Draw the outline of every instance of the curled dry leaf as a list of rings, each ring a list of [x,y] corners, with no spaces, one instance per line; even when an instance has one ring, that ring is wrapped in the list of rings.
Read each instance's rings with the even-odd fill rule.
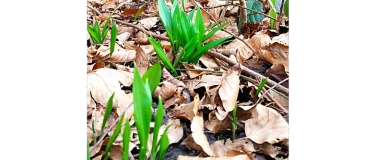
[[[193,119],[191,124],[192,136],[195,142],[202,147],[203,150],[207,155],[212,156],[213,156],[213,151],[210,146],[208,141],[204,133],[204,123],[203,119],[202,112],[201,113],[197,113]]]
[[[230,130],[232,129],[232,120],[228,117],[227,117],[223,120],[219,120],[215,114],[216,111],[213,111],[209,113],[209,118],[205,123],[205,128],[206,128],[213,133],[216,134],[223,131]]]
[[[147,18],[144,18],[139,21],[142,26],[148,30],[149,30],[154,26],[155,26],[159,19],[158,17],[151,17]]]
[[[254,50],[256,52],[254,53],[258,55],[262,53],[261,51],[263,48],[264,50],[267,45],[268,47],[270,43],[271,45],[271,40],[270,36],[261,32],[257,32],[250,40],[249,43]]]
[[[178,155],[180,156],[176,159],[179,160],[252,160],[254,159],[250,159],[247,155],[243,154],[244,155],[240,155],[232,157],[223,157],[213,158],[209,157],[205,158],[201,157],[196,157],[184,156]]]
[[[272,45],[268,46],[268,50],[262,50],[260,54],[259,55],[260,58],[272,64],[281,64],[285,66],[287,72],[288,70],[289,65],[288,52],[288,47],[277,43],[273,43]]]
[[[105,63],[102,61],[98,61],[100,62],[95,63],[92,69],[93,70],[95,70],[101,68],[105,68]]]
[[[217,85],[221,84],[222,77],[221,76],[209,75],[203,75],[201,79],[198,81],[197,85],[195,85],[194,89],[197,89],[201,87],[206,87],[204,88],[208,89],[213,86],[217,86]]]
[[[116,8],[116,2],[118,1],[114,0],[107,0],[102,7],[103,10],[114,9]]]
[[[241,69],[239,64],[237,64],[231,69],[227,72],[224,73],[222,77],[222,81],[220,87],[218,91],[219,96],[221,100],[223,108],[224,108],[224,112],[215,114],[219,120],[223,120],[227,115],[227,113],[233,110],[236,104],[237,99],[239,90],[239,82],[240,84],[239,76]]]
[[[256,143],[261,144],[265,142],[272,144],[288,139],[288,124],[282,116],[278,112],[271,108],[266,107],[260,104],[258,104],[252,111],[252,116],[253,118],[246,121],[245,124],[245,132],[246,136]]]
[[[120,145],[114,145],[116,144],[112,145],[112,148],[111,146],[109,157],[113,160],[122,160],[123,151],[123,147]]]
[[[136,51],[135,63],[136,63],[139,70],[140,75],[143,76],[145,72],[146,72],[149,67],[149,58],[148,56],[141,47],[137,46]]]
[[[180,104],[180,105],[175,107],[172,109],[167,111],[167,114],[169,117],[181,119],[186,119],[192,121],[192,120],[194,116],[193,110],[194,104],[195,102],[193,101],[187,104]]]
[[[215,109],[222,103],[220,97],[219,99],[218,90],[220,86],[215,86],[217,87],[214,87],[205,92],[203,98],[201,100],[200,105],[200,109],[207,108],[210,110],[214,110]]]
[[[204,152],[203,151],[202,147],[195,142],[192,136],[192,134],[190,134],[181,144],[181,145],[185,145],[189,150],[195,150],[200,152]]]
[[[167,124],[161,126],[159,133],[161,135],[162,135],[165,129],[169,126],[170,126],[167,132],[167,134],[169,141],[170,144],[177,143],[178,143],[183,136],[183,127],[182,127],[179,119],[169,119],[167,123]]]
[[[115,44],[115,49],[112,55],[109,59],[108,61],[113,62],[119,62],[124,63],[133,61],[135,58],[136,51],[134,50],[128,50],[124,49],[117,44]],[[100,58],[108,57],[110,53],[110,48],[107,46],[103,45],[97,50],[97,54],[94,56]]]
[[[176,86],[173,84],[167,81],[163,81],[159,86],[158,85],[153,94],[154,99],[155,98],[158,98],[159,94],[161,97],[163,102],[170,98],[171,97],[175,94],[177,90],[177,86]]]
[[[271,68],[266,71],[265,76],[269,77],[272,80],[278,83],[289,77],[285,70],[285,69],[284,65],[280,64],[275,64],[271,66]],[[288,80],[284,82],[280,85],[284,86],[288,88],[289,86],[289,80]]]
[[[281,147],[277,146],[274,146],[267,142],[266,142],[262,144],[259,144],[255,143],[255,147],[259,152],[264,154],[273,158],[277,156],[280,152],[281,151]]]
[[[150,44],[149,39],[148,41],[148,36],[143,32],[138,32],[137,34],[136,32],[135,38],[132,39],[138,44],[142,44],[147,45],[145,44]]]
[[[109,98],[114,92],[115,94],[113,104],[114,108],[119,109],[118,111],[126,109],[132,101],[133,97],[131,93],[127,94],[122,90],[120,85],[127,86],[129,87],[133,81],[133,74],[128,72],[112,69],[106,68],[102,68],[87,74],[87,89],[91,94],[92,98],[98,103],[106,107]],[[130,107],[125,116],[129,118],[133,115],[133,111],[131,111],[133,107]]]
[[[208,4],[206,5],[209,7],[217,7],[216,8],[209,9],[209,13],[213,16],[216,21],[218,21],[221,11],[224,7],[218,7],[215,6],[223,5],[227,2],[224,1],[216,0],[210,0]],[[209,21],[204,21],[207,22]]]
[[[209,58],[205,53],[202,57],[201,56],[199,60],[205,65],[203,66],[205,66],[209,69],[217,68],[219,67],[218,65],[213,58]]]
[[[229,54],[234,54],[236,58],[236,59],[239,63],[243,63],[244,61],[248,59],[254,54],[252,50],[241,41],[237,39],[236,39],[229,44],[223,47],[223,49],[219,49],[219,51]],[[250,39],[244,39],[244,41],[251,45]],[[239,38],[243,38],[242,34]]]

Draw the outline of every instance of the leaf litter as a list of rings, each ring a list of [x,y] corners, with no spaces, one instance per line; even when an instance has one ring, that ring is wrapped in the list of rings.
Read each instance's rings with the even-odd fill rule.
[[[288,110],[288,96],[281,94],[269,86],[265,88],[272,99],[265,95],[265,90],[259,95],[254,95],[261,80],[254,77],[250,77],[242,73],[243,67],[251,69],[265,76],[278,83],[284,81],[281,85],[288,88],[289,58],[289,49],[288,32],[279,34],[270,28],[269,20],[267,16],[245,39],[243,34],[238,34],[237,24],[232,22],[225,29],[237,35],[240,39],[234,39],[229,43],[212,49],[239,63],[234,66],[229,65],[222,59],[206,54],[200,58],[197,64],[182,64],[179,78],[175,77],[163,67],[161,82],[153,93],[153,105],[156,105],[156,99],[160,94],[166,111],[159,135],[170,125],[167,135],[171,144],[164,159],[178,159],[182,160],[199,159],[230,159],[236,160],[247,159],[251,160],[282,157],[288,160],[288,115],[276,109],[278,103]],[[91,151],[90,155],[91,159],[103,159],[104,149],[114,129],[108,132],[103,141],[99,142],[102,122],[108,99],[115,92],[112,112],[104,129],[106,131],[124,111],[127,119],[131,121],[131,138],[129,151],[136,160],[139,149],[139,142],[134,120],[132,103],[133,97],[131,88],[133,83],[133,68],[136,63],[142,76],[149,67],[159,60],[154,50],[147,38],[151,36],[139,29],[128,25],[117,23],[118,28],[117,41],[114,53],[110,56],[109,33],[104,44],[88,46],[87,61],[87,134]],[[110,0],[88,0],[88,5],[104,14],[97,15],[95,11],[88,9],[88,24],[93,25],[93,18],[100,21],[101,28],[109,15],[108,13],[116,8],[113,17],[118,20],[131,23],[156,35],[167,37],[157,11],[157,2],[121,2]],[[204,1],[189,1],[184,8],[189,11],[197,5],[209,7],[201,9],[206,27],[221,19],[220,14],[224,11],[225,15],[222,23],[236,20],[239,7],[235,6],[219,7],[215,6],[224,5],[226,1],[210,0]],[[110,159],[122,159],[123,149],[122,139],[123,127],[121,132],[114,143],[110,151]],[[233,128],[233,113],[235,106],[238,106],[236,115],[237,120],[236,138],[231,137],[231,132]],[[222,29],[204,43],[228,36],[227,32]],[[172,60],[170,43],[164,39],[160,39],[163,48]],[[134,20],[139,7],[145,3],[137,20]],[[261,99],[256,103],[252,100],[256,97]],[[168,1],[167,6],[173,6]],[[125,124],[125,120],[119,123]]]

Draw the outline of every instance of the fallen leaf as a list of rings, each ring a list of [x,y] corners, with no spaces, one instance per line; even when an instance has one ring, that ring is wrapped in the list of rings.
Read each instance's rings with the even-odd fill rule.
[[[284,65],[280,64],[275,64],[271,66],[271,68],[266,71],[265,76],[274,81],[278,83],[289,77],[287,73],[286,72]],[[286,87],[289,88],[289,80],[286,81],[281,84],[281,85]]]
[[[205,128],[206,128],[213,133],[216,134],[223,131],[230,130],[232,129],[232,120],[228,117],[227,117],[223,120],[219,120],[215,114],[216,111],[213,111],[209,113],[209,118],[205,123]]]
[[[109,157],[113,160],[122,160],[123,151],[123,147],[120,145],[112,145],[110,150]]]
[[[106,107],[109,97],[114,93],[115,93],[113,102],[113,106],[116,110],[118,108],[123,110],[127,108],[134,108],[129,106],[132,102],[133,97],[131,93],[126,94],[121,88],[120,84],[130,87],[133,82],[133,74],[128,72],[107,68],[102,68],[87,74],[87,89],[91,94],[91,95],[96,102]],[[132,110],[128,110],[130,111],[126,113],[126,117],[129,118],[133,115],[133,112],[129,112]]]
[[[106,10],[111,9],[117,8],[116,7],[116,2],[118,1],[112,0],[108,0],[103,4],[102,9]]]
[[[216,6],[224,5],[226,3],[225,1],[215,0],[210,0],[208,4],[206,5],[211,8],[212,8],[212,9],[209,9],[209,14],[211,14],[217,22],[219,20],[219,16],[221,12],[221,10],[225,7],[221,6],[223,7],[217,7]],[[214,8],[211,7],[215,7],[217,8]],[[206,20],[205,22],[207,22]]]
[[[254,117],[250,119],[245,122],[245,132],[246,136],[256,143],[261,144],[265,142],[267,142],[271,144],[277,143],[286,139],[288,139],[288,124],[286,121],[278,112],[271,108],[266,107],[260,104],[259,104],[253,109],[252,113],[252,117]]]
[[[137,67],[139,70],[140,75],[143,76],[145,72],[146,72],[149,67],[149,58],[148,56],[141,47],[138,46],[136,50],[136,53],[135,62],[137,65]]]
[[[249,43],[255,52],[256,55],[259,55],[263,52],[260,50],[264,49],[271,44],[271,40],[270,36],[261,32],[257,32],[250,40]]]
[[[181,104],[177,106],[172,109],[167,111],[167,115],[172,118],[185,119],[192,121],[192,120],[194,116],[193,110],[194,104],[195,102],[193,101],[188,104]]]
[[[124,49],[120,46],[117,44],[115,44],[115,48],[114,51],[108,61],[111,62],[117,62],[124,63],[133,61],[135,59],[136,51],[134,50],[128,50]],[[96,57],[100,58],[107,57],[108,57],[110,53],[110,48],[107,46],[103,45],[99,48],[98,48]]]
[[[277,156],[280,152],[281,151],[281,147],[271,145],[270,143],[266,142],[265,143],[259,144],[256,143],[255,146],[256,150],[257,150],[261,153],[271,157],[273,158]]]
[[[169,119],[167,123],[167,124],[161,126],[159,133],[161,135],[162,135],[165,129],[169,126],[171,126],[168,128],[167,135],[169,140],[169,144],[178,143],[183,136],[183,128],[180,123],[180,120],[178,119]]]
[[[195,150],[200,152],[204,152],[203,151],[202,147],[195,142],[192,136],[192,134],[191,134],[180,144],[185,146],[190,150]]]
[[[150,30],[153,26],[157,25],[156,24],[159,20],[159,18],[157,17],[151,17],[147,18],[144,18],[139,21],[142,26],[148,30]]]
[[[224,73],[222,77],[222,81],[220,87],[218,91],[219,96],[221,100],[223,108],[224,108],[224,112],[216,114],[218,119],[222,120],[226,117],[228,112],[231,112],[234,108],[236,104],[239,90],[239,82],[240,84],[239,75],[241,71],[241,70],[238,66],[240,65],[235,65],[234,67],[227,72]]]
[[[95,63],[92,69],[93,70],[95,70],[101,68],[105,68],[105,63],[102,61],[98,61],[100,62]]]
[[[192,64],[184,63],[183,64],[183,65],[186,70],[186,72],[191,79],[198,77],[198,76],[210,73],[211,72],[203,71],[206,70],[202,68]]]
[[[193,119],[191,124],[192,136],[195,142],[202,147],[203,150],[207,155],[212,156],[213,156],[213,151],[210,146],[208,141],[204,133],[204,126],[203,128],[204,123],[202,115],[202,112],[197,114],[196,115]]]
[[[266,61],[267,61],[272,64],[282,64],[285,66],[287,73],[289,69],[289,47],[279,43],[275,42],[270,45],[269,45],[267,49],[270,51],[270,55],[267,55],[268,52],[263,52],[262,55]]]
[[[222,77],[221,76],[209,75],[203,75],[202,77],[194,87],[194,89],[199,89],[197,88],[203,87],[207,88],[207,89],[213,86],[216,86],[221,84]]]
[[[213,158],[209,157],[205,158],[201,157],[196,157],[184,156],[178,155],[180,156],[176,159],[179,160],[252,160],[247,157],[249,156],[242,154],[244,155],[240,155],[232,157],[223,157]]]
[[[202,57],[201,56],[199,60],[204,64],[204,67],[205,65],[208,69],[212,69],[220,67],[218,65],[213,58],[209,58],[205,53]]]
[[[162,81],[164,82],[161,82],[159,86],[158,85],[153,94],[154,99],[155,98],[158,98],[156,97],[161,96],[161,98],[163,102],[170,98],[171,97],[175,94],[177,90],[177,86],[176,86],[173,84],[167,81]]]

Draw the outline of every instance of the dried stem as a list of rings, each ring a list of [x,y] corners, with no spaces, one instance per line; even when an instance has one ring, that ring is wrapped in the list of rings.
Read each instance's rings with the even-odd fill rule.
[[[276,20],[277,20],[277,19],[270,16],[266,14],[252,9],[246,8],[244,8],[244,9],[248,10],[252,12],[254,12],[258,14],[260,14],[271,19]],[[230,4],[226,5],[226,4],[224,5],[220,5],[212,7],[207,7],[204,9],[210,9],[226,6],[234,6],[242,8],[244,7],[240,6],[239,4]]]
[[[246,9],[243,8],[247,8],[246,5],[245,0],[239,0],[240,5],[241,7],[239,8],[240,14],[240,20],[241,18],[240,22],[239,20],[240,24],[239,34],[242,34],[243,32],[244,24],[247,23],[247,13]]]

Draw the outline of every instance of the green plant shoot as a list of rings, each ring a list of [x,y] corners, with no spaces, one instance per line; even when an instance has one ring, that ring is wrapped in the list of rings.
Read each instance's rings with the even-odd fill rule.
[[[237,105],[236,103],[235,107],[232,112],[233,121],[232,122],[232,138],[235,139],[236,137],[237,122]]]
[[[145,84],[140,75],[136,64],[135,63],[134,70],[134,80],[132,89],[133,95],[134,111],[134,115],[136,123],[136,126],[140,143],[140,148],[139,159],[142,160],[146,159],[147,145],[148,141],[148,137],[150,129],[150,125],[152,114],[152,99],[149,85],[148,84],[148,79],[146,79],[146,83]]]
[[[262,80],[258,87],[256,91],[256,96],[255,94],[254,102],[256,103],[258,99],[258,96],[262,89],[266,83],[267,82],[267,78],[266,78]]]
[[[131,127],[129,123],[130,123],[128,119],[126,119],[126,123],[123,131],[123,151],[122,160],[128,160],[129,146],[129,145],[131,138],[130,136],[131,132]]]
[[[112,110],[113,104],[113,100],[115,93],[113,93],[109,99],[107,103],[107,104],[103,120],[101,128],[101,131],[99,136],[102,136],[103,132],[104,134],[104,129],[108,119]]]
[[[109,152],[113,144],[120,133],[121,132],[121,128],[124,117],[124,115],[122,115],[122,116],[117,124],[115,129],[114,132],[110,138],[110,139],[107,144],[106,147],[104,156],[104,160],[107,160],[109,157]]]

